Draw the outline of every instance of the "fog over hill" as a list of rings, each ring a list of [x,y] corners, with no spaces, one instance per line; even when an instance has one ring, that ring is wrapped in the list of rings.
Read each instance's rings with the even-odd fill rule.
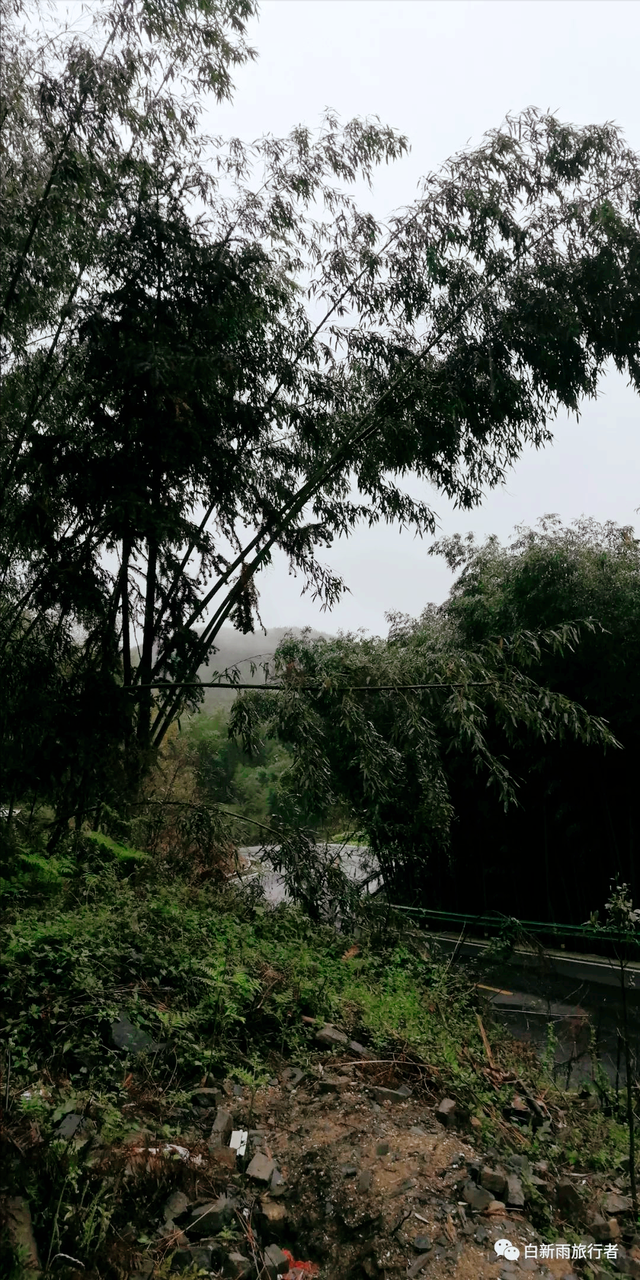
[[[216,639],[217,652],[213,654],[208,664],[204,664],[199,668],[198,675],[203,682],[217,678],[215,673],[220,673],[240,663],[240,679],[242,683],[264,683],[264,664],[272,663],[274,652],[286,634],[299,635],[303,632],[300,627],[279,627],[244,635],[230,626],[224,626]],[[202,710],[207,713],[231,704],[236,695],[232,689],[206,689]],[[329,634],[312,629],[308,632],[312,638]],[[252,671],[253,663],[258,669]]]

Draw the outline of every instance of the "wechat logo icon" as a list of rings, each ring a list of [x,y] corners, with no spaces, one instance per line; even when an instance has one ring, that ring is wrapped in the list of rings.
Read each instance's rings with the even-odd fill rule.
[[[515,1261],[520,1257],[520,1250],[507,1239],[502,1238],[495,1242],[494,1248],[496,1253],[500,1256],[504,1256],[506,1260]]]

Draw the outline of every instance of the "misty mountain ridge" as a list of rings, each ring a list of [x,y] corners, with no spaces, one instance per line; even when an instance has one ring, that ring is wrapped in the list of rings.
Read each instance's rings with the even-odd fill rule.
[[[202,664],[198,670],[198,678],[204,682],[216,678],[216,672],[222,677],[224,671],[239,665],[241,683],[262,684],[265,678],[264,664],[272,665],[275,651],[286,635],[300,636],[303,632],[303,627],[279,627],[244,635],[230,626],[224,626],[216,638],[216,651],[206,664]],[[206,689],[202,711],[209,713],[223,706],[229,706],[237,695],[232,689]],[[329,637],[328,633],[311,629],[307,632],[312,638]]]

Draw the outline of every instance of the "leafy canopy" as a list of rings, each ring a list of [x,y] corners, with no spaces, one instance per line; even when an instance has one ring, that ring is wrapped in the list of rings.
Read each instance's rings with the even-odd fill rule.
[[[4,0],[2,216],[6,231],[0,263],[0,331],[3,357],[0,560],[3,638],[13,664],[29,627],[49,626],[70,642],[81,627],[84,647],[70,687],[77,698],[96,671],[113,704],[119,732],[94,739],[94,760],[126,754],[128,776],[139,777],[176,716],[198,694],[182,687],[154,694],[156,684],[190,682],[228,618],[243,631],[253,628],[257,604],[256,576],[277,547],[328,606],[345,586],[320,560],[321,549],[362,521],[397,520],[422,534],[433,530],[433,512],[402,485],[408,472],[426,479],[467,508],[501,479],[526,442],[549,442],[553,415],[561,407],[577,412],[610,358],[638,386],[640,166],[613,125],[577,129],[530,109],[425,179],[415,202],[380,222],[358,207],[348,188],[406,151],[406,139],[374,119],[343,122],[329,112],[316,132],[300,125],[285,139],[264,138],[251,146],[206,136],[202,127],[203,103],[231,95],[233,68],[253,56],[246,39],[251,0],[101,0],[86,31],[50,28],[27,0],[17,10]],[[77,816],[96,792],[94,765],[54,785],[54,803]]]
[[[432,870],[449,848],[456,811],[452,781],[457,768],[478,777],[478,788],[490,788],[505,810],[517,800],[519,778],[510,761],[511,748],[524,742],[542,752],[553,742],[576,741],[585,745],[614,748],[619,744],[605,723],[559,691],[541,685],[535,677],[548,654],[560,658],[574,652],[590,623],[568,624],[542,632],[521,631],[470,646],[443,610],[430,606],[418,620],[392,615],[388,640],[345,635],[335,640],[295,638],[283,641],[276,653],[275,676],[280,678],[275,690],[245,693],[232,708],[229,731],[241,735],[246,750],[257,750],[264,735],[278,736],[292,753],[292,765],[281,777],[281,829],[272,842],[272,856],[283,869],[291,891],[313,911],[314,899],[348,889],[322,862],[322,854],[313,851],[312,817],[341,804],[354,830],[366,833],[378,872],[382,871],[387,888],[404,900],[420,898]],[[301,835],[291,838],[290,831],[305,832],[311,837],[306,849]]]

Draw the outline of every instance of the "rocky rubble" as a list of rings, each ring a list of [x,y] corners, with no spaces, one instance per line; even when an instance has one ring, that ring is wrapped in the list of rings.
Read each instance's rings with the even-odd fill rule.
[[[328,1033],[317,1041],[331,1052],[306,1073],[290,1067],[249,1101],[247,1092],[228,1084],[201,1090],[193,1097],[221,1183],[218,1194],[190,1201],[178,1191],[167,1199],[157,1238],[174,1274],[195,1266],[211,1275],[245,1278],[288,1276],[293,1280],[316,1274],[329,1280],[391,1280],[395,1276],[424,1277],[428,1280],[513,1280],[519,1276],[597,1279],[613,1273],[640,1277],[640,1239],[633,1234],[625,1177],[553,1176],[546,1162],[531,1164],[523,1154],[499,1157],[496,1151],[477,1152],[468,1140],[474,1129],[456,1130],[457,1108],[453,1099],[425,1100],[398,1079],[384,1079],[355,1062],[349,1041]],[[225,1168],[218,1158],[232,1131],[246,1125],[246,1150]],[[541,1206],[560,1249],[560,1257],[551,1254],[530,1219],[541,1222]],[[494,1249],[499,1240],[519,1253],[515,1258]],[[153,1269],[153,1250],[140,1270],[147,1277]],[[615,1244],[616,1257],[607,1258],[602,1250]]]

